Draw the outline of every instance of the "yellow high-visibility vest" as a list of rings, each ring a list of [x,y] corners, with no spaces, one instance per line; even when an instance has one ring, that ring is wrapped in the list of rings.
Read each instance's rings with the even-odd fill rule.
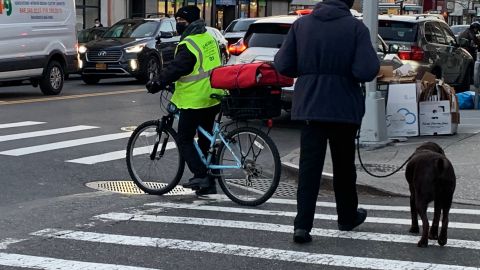
[[[221,65],[221,61],[219,49],[217,42],[209,33],[206,32],[201,34],[191,35],[187,37],[178,44],[177,48],[181,45],[185,45],[191,53],[195,55],[197,61],[192,72],[189,74],[180,78],[175,84],[175,91],[171,99],[171,102],[181,109],[194,109],[207,108],[219,104],[218,100],[210,98],[210,94],[223,94],[223,90],[212,88],[210,84],[210,74],[213,69]]]

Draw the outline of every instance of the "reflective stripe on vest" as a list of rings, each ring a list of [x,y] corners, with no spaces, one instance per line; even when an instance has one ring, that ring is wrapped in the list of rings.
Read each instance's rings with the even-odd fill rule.
[[[194,41],[190,39],[186,39],[183,41],[187,42],[197,51],[198,55],[199,67],[199,71],[198,69],[199,74],[192,75],[188,75],[180,78],[178,81],[181,82],[191,82],[210,77],[211,71],[209,71],[205,72],[203,66],[203,55],[202,51]]]

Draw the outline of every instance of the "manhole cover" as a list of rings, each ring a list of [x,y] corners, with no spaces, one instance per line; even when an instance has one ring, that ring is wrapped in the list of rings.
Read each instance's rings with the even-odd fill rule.
[[[398,169],[399,167],[395,165],[387,164],[364,164],[365,168],[370,172],[390,173]],[[357,171],[365,171],[363,167],[359,164],[356,164],[356,167]]]
[[[130,194],[146,194],[142,190],[137,187],[133,181],[99,181],[95,182],[91,182],[86,184],[86,186],[97,190],[113,192],[117,193]],[[186,189],[180,186],[176,186],[173,190],[168,193],[163,195],[189,195],[194,193],[194,191],[190,189]],[[152,187],[159,186],[164,186],[167,184],[161,183],[149,183]]]

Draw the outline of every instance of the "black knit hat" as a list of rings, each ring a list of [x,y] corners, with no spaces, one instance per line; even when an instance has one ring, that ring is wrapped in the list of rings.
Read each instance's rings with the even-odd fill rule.
[[[345,3],[346,3],[349,8],[351,9],[353,7],[354,1],[355,0],[338,0]]]
[[[175,15],[175,18],[179,17],[184,19],[189,23],[191,23],[195,21],[200,19],[200,10],[197,6],[189,5],[190,6],[185,6],[180,8]]]

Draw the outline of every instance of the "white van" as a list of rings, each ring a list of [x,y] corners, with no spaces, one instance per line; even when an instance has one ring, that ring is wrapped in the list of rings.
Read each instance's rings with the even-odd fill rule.
[[[55,95],[61,92],[66,74],[74,72],[78,69],[77,44],[75,24],[76,24],[75,5],[74,0],[0,0],[0,82],[6,82],[30,80],[34,87],[39,86],[44,95]]]

